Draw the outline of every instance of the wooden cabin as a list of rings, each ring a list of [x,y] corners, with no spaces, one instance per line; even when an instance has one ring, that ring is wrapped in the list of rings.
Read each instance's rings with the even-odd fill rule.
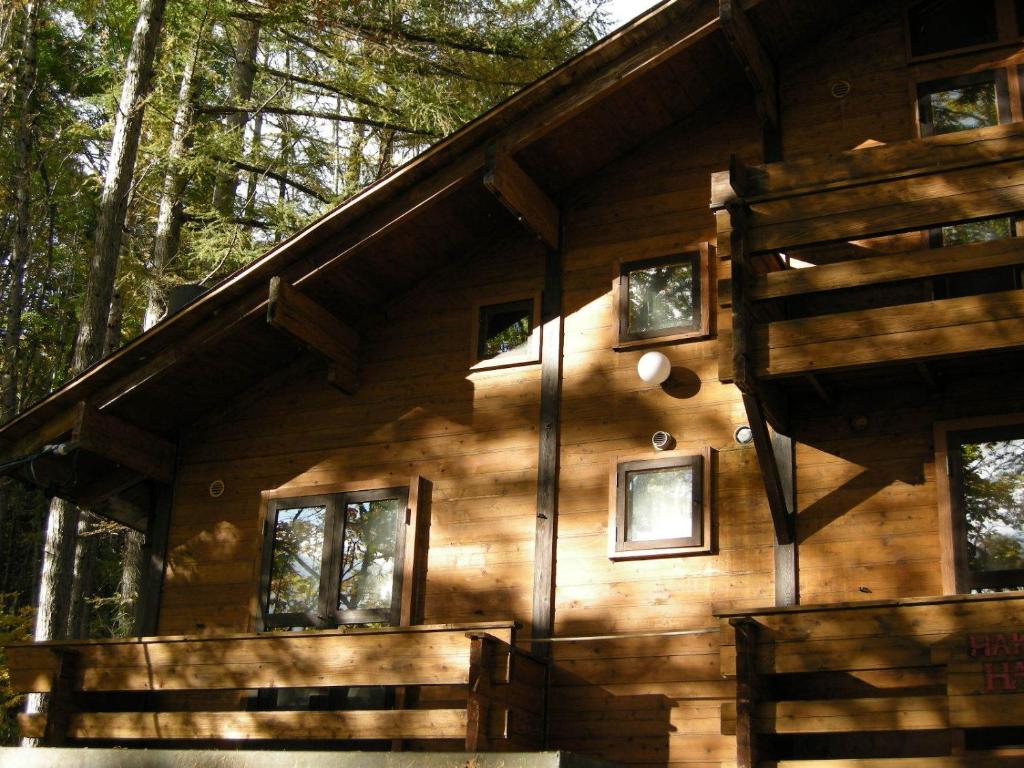
[[[49,715],[24,715],[22,731],[59,745],[479,752],[565,750],[622,765],[764,768],[956,768],[1024,765],[1024,294],[1021,290],[1024,195],[1024,3],[1012,0],[668,0],[331,212],[2,427],[3,459],[29,456],[20,473],[78,504],[147,532],[148,571],[141,639],[16,645],[6,650],[17,690],[52,693]]]

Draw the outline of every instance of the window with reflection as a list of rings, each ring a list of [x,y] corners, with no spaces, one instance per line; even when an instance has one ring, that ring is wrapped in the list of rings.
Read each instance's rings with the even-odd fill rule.
[[[951,432],[948,439],[951,500],[960,558],[967,587],[973,591],[1024,590],[1024,425]]]
[[[918,103],[921,136],[939,135],[991,126],[1010,121],[1009,106],[1009,95],[1005,70],[995,70],[918,84]]]
[[[400,605],[405,513],[408,495],[406,487],[301,498],[273,500],[268,505],[264,557],[262,600],[264,627],[269,628],[331,627],[348,624],[393,623],[397,621]]]
[[[702,335],[707,332],[706,284],[703,278],[706,259],[701,251],[621,263],[618,284],[619,342],[644,340],[670,336]]]
[[[530,356],[535,345],[535,308],[533,298],[522,300],[482,306],[478,310],[476,358],[479,361],[497,361],[517,359]]]
[[[615,502],[610,524],[610,555],[614,558],[633,556],[653,556],[684,553],[688,551],[706,551],[708,527],[704,494],[704,458],[698,455],[619,463],[616,468]]]

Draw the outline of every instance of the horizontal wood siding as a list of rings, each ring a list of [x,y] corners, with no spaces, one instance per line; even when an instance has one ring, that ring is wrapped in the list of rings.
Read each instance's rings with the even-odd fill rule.
[[[583,186],[556,194],[564,225],[564,357],[554,637],[593,638],[554,642],[549,745],[634,765],[729,766],[736,760],[736,737],[721,733],[720,707],[735,697],[735,682],[723,678],[717,610],[768,605],[774,601],[773,527],[753,447],[734,444],[733,432],[747,420],[738,391],[729,381],[731,309],[713,296],[710,338],[650,347],[670,356],[675,376],[666,388],[646,386],[635,372],[645,347],[619,351],[612,288],[619,262],[679,253],[716,240],[715,218],[710,211],[710,174],[728,167],[730,153],[751,164],[761,162],[761,130],[749,94],[739,88],[600,170]],[[392,487],[420,474],[434,485],[423,620],[430,624],[517,618],[529,639],[532,598],[540,376],[539,364],[469,373],[474,302],[534,296],[543,283],[543,251],[525,233],[514,241],[474,252],[383,306],[363,323],[358,391],[350,397],[327,385],[323,365],[313,365],[247,405],[225,413],[183,439],[159,629],[162,634],[251,630],[259,575],[261,493],[285,496],[327,492],[341,484]],[[936,418],[1011,408],[1019,398],[997,387],[978,399],[950,390],[942,403],[919,384],[830,406],[809,395],[792,403],[805,433],[796,450],[800,600],[820,603],[941,593],[932,424]],[[910,79],[921,74],[905,62],[901,4],[880,3],[785,53],[778,65],[786,160],[914,137],[915,125]],[[649,439],[659,429],[673,434],[679,456],[711,450],[712,554],[614,562],[608,558],[609,483],[616,462],[656,457]],[[800,4],[785,0],[770,25],[800,27]],[[434,706],[461,706],[454,691],[442,690],[423,699]],[[728,254],[721,250],[711,261],[712,278],[729,278]],[[828,92],[834,79],[850,80],[851,95],[839,101]],[[886,238],[860,246],[884,253],[908,247]],[[214,480],[224,481],[224,495],[212,499],[207,490]],[[855,433],[850,420],[864,414],[868,426]],[[609,638],[605,636],[640,632],[667,635]],[[429,259],[430,241],[418,243]]]

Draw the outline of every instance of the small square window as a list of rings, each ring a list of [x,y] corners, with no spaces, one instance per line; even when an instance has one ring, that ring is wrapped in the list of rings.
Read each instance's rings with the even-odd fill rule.
[[[997,42],[998,37],[996,10],[994,0],[928,0],[909,8],[908,15],[912,56],[916,57]]]
[[[977,73],[941,80],[918,84],[918,106],[921,137],[931,136],[981,128],[1009,122],[1009,96],[1006,73],[1003,69]]]
[[[620,345],[656,340],[667,340],[704,336],[708,334],[708,306],[707,249],[694,252],[620,264],[616,286],[619,330],[618,339]]]
[[[475,322],[473,344],[473,368],[483,368],[539,362],[539,301],[537,297],[479,305],[475,309]]]
[[[613,559],[665,556],[709,551],[709,515],[704,492],[706,480],[704,456],[696,455],[618,463],[615,470],[614,497],[610,519],[609,556]]]

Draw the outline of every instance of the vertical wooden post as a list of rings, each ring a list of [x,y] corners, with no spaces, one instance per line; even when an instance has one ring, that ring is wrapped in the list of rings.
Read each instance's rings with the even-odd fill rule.
[[[560,251],[549,250],[546,257],[544,290],[542,300],[542,345],[540,423],[538,463],[532,625],[533,638],[550,638],[553,625],[558,505],[560,409],[562,368],[562,264]],[[550,644],[536,641],[530,648],[538,657],[547,658],[550,652]]]
[[[748,618],[730,619],[730,624],[734,627],[736,639],[736,718],[737,768],[756,768],[759,759],[755,721],[756,710],[760,695],[756,662],[757,632],[758,626],[756,622]]]
[[[59,648],[53,650],[58,655],[59,665],[48,700],[46,723],[42,743],[46,746],[61,746],[66,743],[71,717],[75,710],[75,685],[78,663],[78,658],[75,652]]]
[[[489,747],[488,731],[489,727],[492,701],[491,688],[495,670],[495,638],[485,633],[467,633],[471,641],[467,707],[467,726],[465,748],[467,752],[487,751]]]
[[[144,564],[136,610],[136,636],[156,635],[157,631],[161,596],[165,569],[173,494],[172,486],[160,483],[152,483],[153,500],[144,548]]]

